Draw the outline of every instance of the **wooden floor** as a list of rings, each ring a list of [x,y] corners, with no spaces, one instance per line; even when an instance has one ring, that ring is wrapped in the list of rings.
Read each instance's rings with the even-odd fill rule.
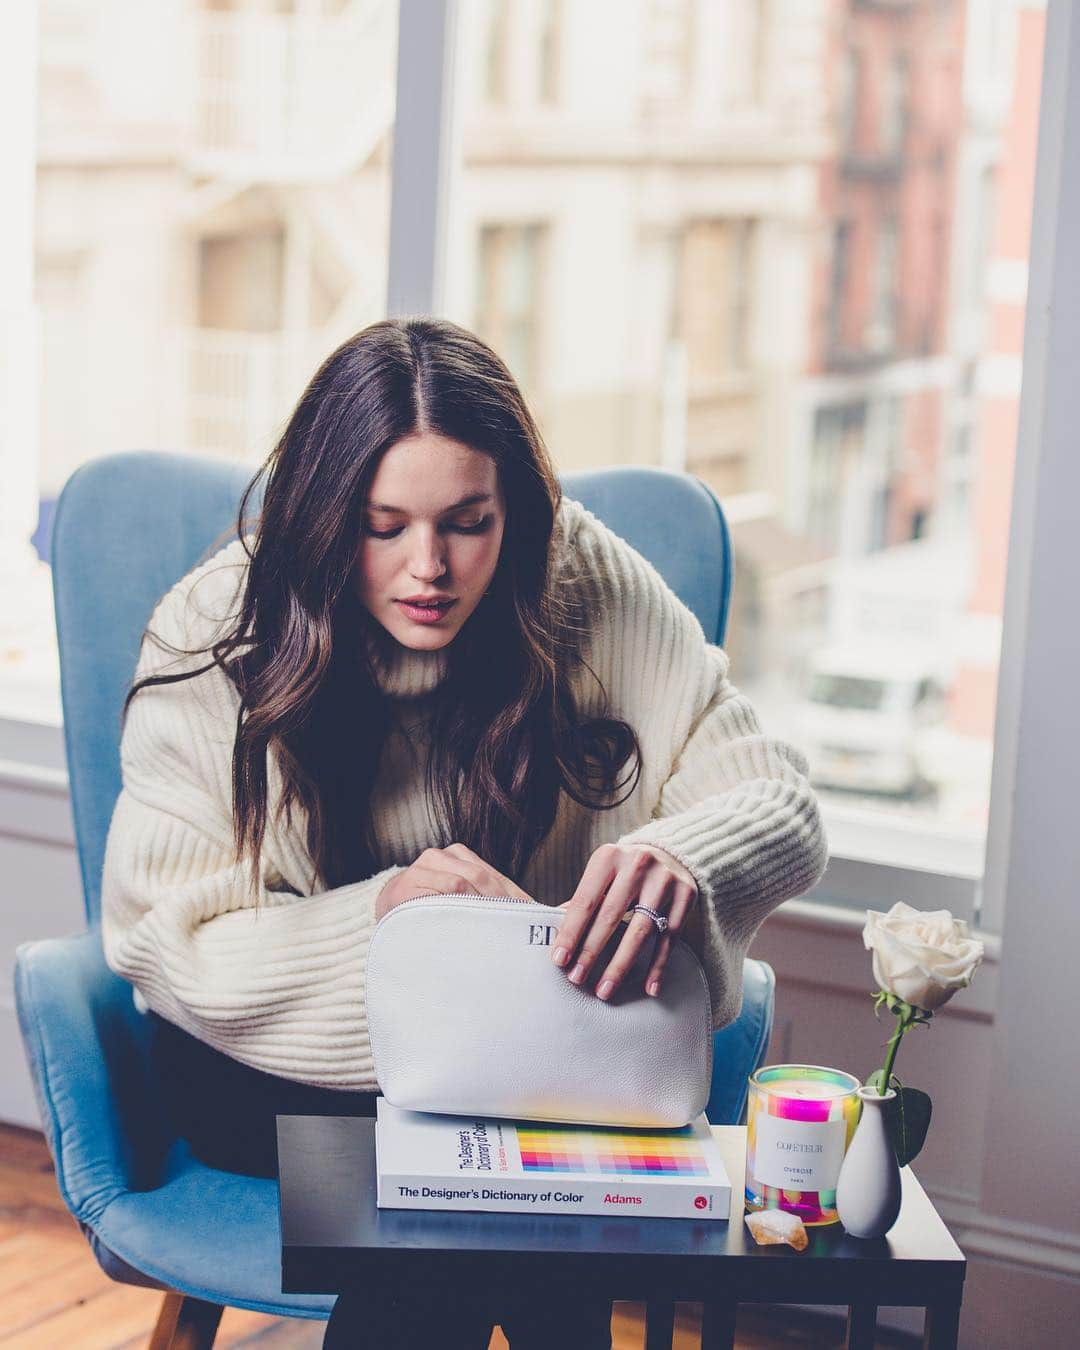
[[[11,1350],[135,1350],[146,1346],[163,1296],[158,1292],[111,1282],[98,1267],[82,1234],[60,1200],[44,1138],[38,1132],[0,1125],[0,1347]],[[838,1323],[778,1308],[740,1308],[737,1345],[745,1350],[778,1350],[782,1347],[829,1347],[843,1344]],[[234,1308],[225,1309],[214,1348],[256,1347],[260,1350],[314,1350],[322,1344],[324,1322],[275,1318]],[[638,1350],[643,1344],[643,1308],[637,1304],[616,1303],[613,1321],[613,1350]],[[697,1350],[701,1308],[680,1304],[674,1350]],[[907,1337],[880,1334],[877,1344],[880,1350],[895,1350],[912,1344]],[[496,1330],[490,1350],[506,1350],[505,1338]]]

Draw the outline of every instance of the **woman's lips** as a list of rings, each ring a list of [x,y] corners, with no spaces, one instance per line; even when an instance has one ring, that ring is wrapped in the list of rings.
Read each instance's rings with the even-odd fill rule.
[[[439,622],[457,602],[456,600],[437,607],[420,607],[400,600],[395,602],[406,615],[415,622],[430,624]]]

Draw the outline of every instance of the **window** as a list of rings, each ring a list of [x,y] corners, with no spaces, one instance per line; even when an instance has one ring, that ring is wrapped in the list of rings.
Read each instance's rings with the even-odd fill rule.
[[[765,98],[769,85],[769,62],[773,39],[772,27],[774,16],[774,0],[748,0],[752,11],[750,18],[751,36],[749,40],[751,83],[750,93],[753,100],[759,103]]]
[[[894,216],[880,221],[873,277],[873,304],[864,341],[867,350],[891,352],[896,342],[898,296],[897,289],[898,222]]]
[[[469,20],[473,35],[469,70],[459,69],[459,77],[476,87],[480,100],[493,108],[542,108],[556,100],[561,72],[561,47],[563,24],[563,0],[469,0],[475,6]]]
[[[840,88],[838,100],[838,140],[841,153],[848,154],[856,152],[858,145],[858,134],[862,71],[862,61],[859,51],[849,47],[843,54],[840,76]]]
[[[504,359],[517,380],[532,390],[537,399],[541,397],[540,345],[541,325],[538,307],[542,291],[543,246],[544,226],[539,224],[483,226],[479,232],[477,274],[478,283],[475,310],[471,325]]]
[[[559,40],[560,32],[559,13],[561,0],[540,0],[538,22],[537,55],[538,70],[537,83],[539,101],[547,103],[553,102],[556,97],[559,72]]]
[[[482,57],[480,65],[483,94],[492,104],[506,101],[508,90],[509,41],[508,36],[508,0],[483,0],[477,21],[481,33]]]
[[[949,693],[933,792],[875,789],[870,771],[844,789],[821,788],[827,814],[856,819],[872,852],[873,822],[924,822],[929,835],[949,833],[974,878],[982,863],[993,736],[991,610],[1002,603],[997,564],[1008,519],[991,526],[970,505],[983,492],[1008,511],[1008,468],[1019,374],[994,346],[1018,339],[1023,300],[1015,229],[984,219],[989,182],[1002,200],[1025,200],[1035,151],[1031,117],[1013,127],[1012,91],[1034,97],[1041,55],[1036,38],[1002,53],[992,6],[910,5],[901,19],[864,5],[786,7],[781,42],[773,7],[738,2],[717,6],[638,0],[632,5],[563,6],[563,78],[541,131],[524,108],[494,125],[481,100],[462,90],[463,160],[448,211],[463,242],[491,223],[543,218],[549,229],[544,267],[522,267],[538,289],[528,307],[542,328],[542,428],[562,469],[678,460],[715,489],[728,512],[741,601],[738,643],[748,667],[734,672],[768,724],[812,752],[819,732],[807,717],[815,652],[900,647],[929,669],[908,679],[936,678]],[[450,266],[450,317],[473,319],[476,263],[461,255]],[[510,284],[490,258],[510,244],[489,241],[482,286]],[[967,469],[953,462],[958,426],[971,425]],[[979,718],[956,714],[973,682],[979,689]],[[477,40],[465,3],[459,38],[466,52]],[[879,680],[852,660],[837,678]],[[963,281],[979,248],[988,254],[983,274]],[[964,391],[964,370],[976,363],[975,391]],[[486,291],[485,313],[510,306]],[[888,730],[873,724],[884,756]]]
[[[692,7],[688,0],[642,0],[644,26],[640,98],[643,115],[662,114],[672,105],[684,105],[691,91],[693,23]]]
[[[823,407],[817,410],[812,444],[809,490],[805,506],[805,534],[814,542],[832,547],[841,552],[857,548],[855,541],[850,538],[852,517],[857,504],[854,481],[858,466],[863,459],[866,418],[866,405],[860,403],[841,407]]]
[[[700,386],[748,368],[754,287],[752,248],[753,223],[745,220],[693,221],[682,232],[677,336],[687,345],[691,381]]]
[[[955,841],[959,873],[978,878],[985,838],[1027,275],[1028,221],[1045,16],[1031,8],[1002,22],[1003,5],[911,4],[900,19],[864,4],[781,7],[745,0],[717,6],[665,0],[573,4],[461,2],[460,18],[462,160],[452,188],[444,313],[479,329],[506,357],[526,388],[561,470],[621,463],[685,465],[719,493],[731,527],[743,616],[734,671],[769,727],[814,751],[804,718],[824,653],[848,652],[837,679],[887,680],[863,667],[889,643],[946,667],[911,676],[936,682],[947,705],[933,795],[821,789],[827,815],[872,858],[880,834],[903,822],[917,864],[921,837]],[[45,358],[38,474],[42,517],[88,441],[70,428],[93,428],[93,445],[167,444],[255,459],[342,323],[352,331],[383,311],[396,6],[179,6],[156,47],[138,48],[142,7],[127,0],[132,54],[103,81],[100,6],[43,6],[37,260]],[[150,76],[169,35],[193,54],[191,116]],[[64,347],[77,327],[103,335],[78,373]],[[60,387],[74,406],[61,416],[51,392]]]
[[[870,532],[867,545],[868,551],[873,552],[883,548],[887,545],[889,524],[893,499],[892,482],[886,481],[873,490]]]
[[[754,227],[752,221],[739,221],[734,225],[733,258],[731,270],[731,289],[732,295],[730,309],[729,365],[732,370],[744,370],[750,365],[750,326],[754,310],[753,259],[752,243]]]
[[[853,227],[852,221],[840,220],[833,226],[833,249],[830,276],[830,290],[827,315],[828,346],[833,351],[841,350],[845,344],[845,312],[849,271],[851,267],[851,258]]]
[[[900,50],[893,52],[886,69],[886,74],[883,84],[883,99],[881,117],[881,153],[888,158],[898,159],[903,153],[907,129],[908,105],[909,61],[906,52]]]

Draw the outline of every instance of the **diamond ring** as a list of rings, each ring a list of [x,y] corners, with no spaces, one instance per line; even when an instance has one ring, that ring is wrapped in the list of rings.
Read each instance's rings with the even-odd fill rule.
[[[629,911],[632,913],[642,913],[648,916],[655,924],[659,933],[664,933],[668,927],[668,920],[664,915],[647,906],[641,904],[637,904]]]

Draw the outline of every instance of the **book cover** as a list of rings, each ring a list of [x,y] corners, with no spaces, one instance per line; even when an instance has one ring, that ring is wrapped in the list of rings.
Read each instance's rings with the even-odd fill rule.
[[[379,1096],[376,1105],[377,1203],[378,1207],[548,1213],[607,1214],[725,1220],[729,1217],[731,1186],[724,1164],[703,1112],[691,1125],[676,1129],[643,1129],[443,1115],[398,1109]]]

